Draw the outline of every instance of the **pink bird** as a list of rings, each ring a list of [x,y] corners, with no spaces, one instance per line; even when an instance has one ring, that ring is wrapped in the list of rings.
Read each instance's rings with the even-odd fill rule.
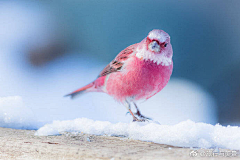
[[[134,44],[128,47],[119,53],[114,60],[109,63],[102,71],[98,76],[96,80],[89,84],[67,95],[73,98],[77,95],[87,92],[103,92],[108,94],[113,97],[118,101],[125,105],[133,117],[133,121],[144,121],[149,118],[146,117],[141,114],[135,102],[142,99],[145,100],[151,97],[163,89],[167,84],[169,80],[172,73],[173,67],[173,63],[172,59],[173,53],[172,47],[170,41],[170,37],[167,33],[162,30],[155,29],[149,32],[148,36],[139,43]],[[131,102],[135,105],[137,112],[133,113],[131,110]]]

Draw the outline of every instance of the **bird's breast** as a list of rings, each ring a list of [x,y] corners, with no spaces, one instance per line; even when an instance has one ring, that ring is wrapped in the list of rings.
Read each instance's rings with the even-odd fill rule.
[[[156,92],[158,92],[166,85],[170,78],[172,71],[172,65],[168,66],[163,66],[153,62],[154,61],[146,60],[142,60],[136,57],[132,57],[129,61],[124,67],[125,67],[123,71],[121,72],[117,72],[110,75],[109,76],[107,81],[106,86],[107,93],[113,96],[117,99],[121,101],[125,100],[128,97],[135,97],[135,99],[139,99],[150,96],[152,94]]]

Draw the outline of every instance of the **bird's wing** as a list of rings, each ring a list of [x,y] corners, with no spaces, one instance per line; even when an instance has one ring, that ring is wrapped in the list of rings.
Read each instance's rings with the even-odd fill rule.
[[[114,60],[110,62],[111,63],[107,65],[101,72],[98,77],[98,78],[104,76],[105,76],[111,73],[121,71],[122,69],[122,67],[125,62],[130,56],[133,53],[137,46],[137,44],[134,44],[126,48],[119,53]]]

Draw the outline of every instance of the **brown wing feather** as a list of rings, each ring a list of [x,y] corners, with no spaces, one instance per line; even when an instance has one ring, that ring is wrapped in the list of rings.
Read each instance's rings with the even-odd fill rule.
[[[114,72],[121,71],[122,67],[124,63],[130,56],[133,52],[137,45],[138,44],[134,44],[130,46],[120,52],[113,61],[109,62],[111,63],[107,65],[102,71],[99,75],[98,77],[106,76],[107,75]]]

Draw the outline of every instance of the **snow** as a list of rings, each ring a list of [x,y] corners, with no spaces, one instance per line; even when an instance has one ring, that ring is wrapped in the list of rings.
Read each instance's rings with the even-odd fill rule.
[[[133,139],[138,140],[155,142],[156,143],[165,144],[182,147],[212,148],[226,148],[236,150],[240,150],[240,127],[229,126],[225,127],[218,124],[216,125],[212,125],[204,123],[197,123],[190,120],[184,121],[174,125],[161,125],[156,123],[150,122],[139,123],[135,122],[129,123],[112,123],[105,121],[95,121],[90,119],[84,118],[77,118],[79,119],[64,121],[55,121],[51,124],[48,124],[39,129],[35,134],[39,136],[54,135],[60,134],[64,132],[81,132],[89,134],[101,135],[116,136],[124,137]]]
[[[21,97],[19,96],[15,96],[13,97],[6,97],[0,98],[0,126],[3,127],[15,128],[18,129],[18,128],[25,129],[35,129],[39,127],[39,124],[36,123],[36,120],[32,111],[27,107],[25,105]]]

